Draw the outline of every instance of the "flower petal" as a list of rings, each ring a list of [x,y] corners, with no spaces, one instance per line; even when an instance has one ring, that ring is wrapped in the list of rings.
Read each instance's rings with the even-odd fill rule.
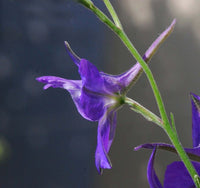
[[[66,41],[64,42],[66,49],[66,50],[69,55],[73,61],[77,66],[79,66],[81,58],[78,57],[72,50],[68,42]]]
[[[164,188],[195,188],[195,186],[192,179],[189,174],[185,166],[182,162],[178,161],[180,162],[174,162],[167,166],[167,168],[165,174],[164,184]],[[193,165],[197,171],[198,174],[200,174],[200,163],[194,162],[192,162]]]
[[[193,143],[193,147],[195,147],[199,146],[200,142],[200,97],[192,93],[191,94],[192,113],[192,133]]]
[[[80,90],[82,86],[82,81],[80,80],[68,80],[60,77],[52,76],[44,76],[36,78],[37,81],[47,84],[44,87],[44,89],[48,89],[50,87],[57,88],[61,88],[72,91],[75,90]]]
[[[79,72],[81,76],[83,83],[83,85],[80,100],[81,105],[84,109],[85,114],[92,120],[95,121],[99,120],[102,116],[103,116],[105,107],[109,105],[110,104],[111,106],[113,101],[112,99],[107,97],[108,93],[104,86],[104,81],[96,67],[93,65],[88,61],[84,59],[81,59],[79,68]]]
[[[168,144],[164,143],[146,143],[148,144],[143,144],[136,147],[133,149],[136,151],[140,150],[142,148],[150,149],[154,149],[156,146],[158,150],[159,149],[160,149],[176,153],[176,151],[173,145]],[[200,147],[197,147],[193,148],[185,148],[185,150],[191,160],[200,161]]]
[[[35,79],[40,82],[47,84],[44,87],[44,89],[46,89],[50,87],[56,88],[60,88],[65,89],[70,93],[73,100],[76,106],[78,111],[85,119],[90,120],[91,120],[91,118],[87,116],[87,115],[86,111],[84,107],[80,101],[82,85],[82,81],[80,80],[68,80],[63,78],[52,76],[43,76]]]
[[[147,170],[147,176],[150,187],[151,188],[162,188],[162,186],[155,172],[154,166],[154,162],[156,151],[156,146],[153,150],[148,163]]]
[[[104,109],[106,105],[105,103],[106,99],[97,95],[91,94],[88,92],[83,90],[85,89],[83,88],[80,99],[80,104],[84,110],[84,112],[89,119],[93,121],[97,121],[103,116],[104,110]]]
[[[109,86],[110,84],[113,89],[116,88],[116,90],[121,90],[119,91],[124,92],[123,90],[127,91],[139,78],[143,71],[143,70],[140,64],[137,62],[131,69],[124,73],[120,75],[116,76],[109,75],[104,73],[101,73]],[[172,32],[176,22],[176,20],[174,19],[169,27],[163,32],[160,35],[152,44],[145,53],[143,57],[143,59],[145,62],[149,62],[152,57],[156,52],[160,46],[167,38],[171,33]]]
[[[82,58],[80,62],[79,71],[80,75],[83,82],[83,87],[84,87],[91,92],[96,93],[102,93],[102,94],[106,93],[105,87],[104,85],[104,81],[97,68],[91,63],[87,60],[83,59]]]
[[[114,138],[116,126],[116,112],[113,111],[108,114],[105,112],[104,116],[100,119],[98,127],[97,140],[97,146],[95,156],[95,161],[97,169],[100,175],[101,173],[102,175],[103,169],[109,169],[113,166],[112,165],[108,156],[108,153],[110,149],[112,142]]]
[[[143,57],[143,58],[145,61],[149,61],[156,52],[157,50],[160,46],[167,38],[172,32],[176,23],[176,19],[174,19],[171,23],[169,27],[159,35],[159,36],[152,44],[145,53]]]

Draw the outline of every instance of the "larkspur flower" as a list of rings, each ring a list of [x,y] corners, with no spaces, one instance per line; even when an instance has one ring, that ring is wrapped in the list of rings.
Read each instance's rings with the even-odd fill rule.
[[[57,88],[61,88],[66,90],[70,93],[79,113],[86,119],[92,121],[98,121],[97,146],[95,156],[95,161],[98,172],[101,173],[103,169],[110,169],[112,166],[108,155],[112,142],[114,138],[116,126],[116,111],[124,104],[124,100],[127,92],[130,88],[136,81],[139,77],[143,71],[139,63],[136,63],[131,69],[124,73],[116,76],[107,74],[102,72],[99,72],[95,66],[87,60],[79,57],[72,51],[68,43],[65,42],[66,49],[69,55],[78,68],[81,80],[70,80],[58,77],[52,76],[44,76],[37,78],[37,81],[45,83],[44,90],[50,87]],[[146,52],[142,58],[147,62],[149,61],[160,45],[169,35],[172,31],[175,24],[175,19],[171,24],[153,43]]]
[[[167,168],[165,174],[164,182],[164,186],[162,186],[156,174],[154,167],[154,162],[156,151],[157,149],[161,149],[169,151],[176,153],[176,151],[173,145],[162,143],[147,143],[149,144],[144,144],[139,146],[134,149],[138,150],[142,148],[153,149],[152,153],[149,160],[147,168],[147,176],[149,184],[151,188],[189,188],[195,187],[195,185],[185,166],[184,167],[184,163],[180,161],[176,161],[167,166]],[[194,95],[196,94],[191,93],[192,115],[192,135],[193,147],[191,148],[185,148],[185,150],[189,157],[192,161],[192,163],[198,174],[200,175],[200,121],[200,96]]]

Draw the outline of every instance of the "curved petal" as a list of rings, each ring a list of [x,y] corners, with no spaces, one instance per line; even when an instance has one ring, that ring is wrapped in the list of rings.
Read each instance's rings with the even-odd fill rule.
[[[97,140],[97,146],[95,156],[95,161],[97,169],[100,175],[101,173],[102,175],[103,169],[109,169],[113,166],[112,165],[108,156],[108,153],[110,149],[112,142],[114,138],[116,126],[116,112],[111,111],[108,115],[106,111],[104,115],[104,116],[100,119],[98,127]]]
[[[174,162],[167,166],[167,168],[165,174],[164,184],[164,188],[195,188],[195,186],[188,172],[183,163],[179,161],[180,162]],[[194,162],[192,162],[193,165],[197,171],[198,174],[200,174],[200,163]]]
[[[37,81],[47,84],[44,87],[44,89],[48,89],[50,87],[57,88],[61,88],[65,89],[69,91],[76,90],[80,90],[82,86],[82,81],[80,80],[68,80],[60,77],[52,76],[44,76],[36,78]]]
[[[73,61],[77,66],[79,66],[81,58],[78,57],[72,50],[68,42],[66,41],[64,42],[66,49],[66,50],[69,55]]]
[[[162,186],[156,174],[154,167],[154,162],[156,151],[156,146],[153,150],[148,163],[147,170],[147,176],[150,187],[151,188],[162,188]]]
[[[120,75],[116,76],[109,75],[104,73],[101,73],[105,80],[108,85],[111,85],[111,87],[115,88],[116,92],[117,91],[121,90],[119,91],[123,92],[123,90],[127,90],[126,86],[128,89],[138,80],[143,71],[143,70],[140,64],[137,62],[131,69],[124,73]],[[167,38],[171,33],[172,32],[176,22],[176,20],[174,19],[168,28],[159,35],[159,36],[151,45],[147,50],[143,56],[143,60],[146,62],[149,62],[152,57],[156,52],[160,46]]]
[[[107,92],[105,87],[104,85],[104,81],[97,68],[91,63],[87,60],[85,59],[81,59],[80,63],[79,70],[80,75],[83,82],[83,87],[84,87],[89,91],[96,94],[99,93],[99,94],[101,93],[103,94]]]
[[[104,86],[104,81],[98,71],[97,68],[88,61],[84,59],[83,58],[80,62],[79,71],[83,84],[80,100],[80,103],[83,108],[85,113],[91,120],[96,121],[100,119],[103,115],[104,113],[104,109],[108,104],[112,104],[113,100],[112,99],[107,97],[108,93]]]
[[[140,150],[142,148],[150,149],[154,149],[156,146],[158,150],[159,149],[160,149],[176,153],[175,147],[172,145],[164,143],[146,143],[148,144],[143,144],[138,146],[134,148],[135,151]],[[185,150],[191,160],[200,161],[200,147],[197,147],[193,148],[185,148]]]
[[[52,76],[43,76],[35,79],[40,82],[47,84],[44,87],[44,89],[48,89],[49,87],[58,88],[66,89],[71,95],[72,98],[76,106],[78,111],[84,118],[88,120],[93,120],[88,116],[84,107],[80,101],[82,85],[82,81],[80,80],[68,80],[63,78]]]
[[[197,147],[200,143],[200,97],[192,93],[191,92],[191,96],[192,112],[192,133],[193,143],[193,147]]]

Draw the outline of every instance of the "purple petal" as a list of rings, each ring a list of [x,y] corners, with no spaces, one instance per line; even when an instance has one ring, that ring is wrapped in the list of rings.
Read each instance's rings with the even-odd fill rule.
[[[187,170],[182,162],[174,162],[169,165],[168,166],[165,173],[164,186],[164,188],[195,188],[195,186],[190,175],[189,174]],[[200,163],[194,162],[192,162],[192,163],[197,171],[197,172],[200,176]]]
[[[156,151],[156,146],[153,150],[148,163],[147,170],[147,176],[150,187],[151,188],[162,188],[162,186],[155,172],[154,166],[154,162]]]
[[[141,74],[142,74],[143,70],[139,63],[137,62],[131,69],[126,72],[122,74],[117,76],[113,76],[105,74],[106,73],[101,73],[108,85],[112,85],[111,87],[114,89],[119,90],[123,92],[124,89],[127,90],[126,86],[128,89],[137,81]],[[169,27],[163,32],[161,34],[152,44],[145,53],[143,57],[143,59],[145,62],[149,62],[152,57],[156,52],[160,46],[167,38],[171,33],[172,32],[176,22],[176,20],[174,19]],[[117,83],[117,88],[116,86]]]
[[[145,53],[143,57],[143,58],[145,61],[149,61],[156,52],[157,50],[160,46],[167,38],[172,32],[176,23],[176,19],[174,19],[170,25],[165,31],[161,33],[159,37],[155,40]]]
[[[81,59],[80,63],[79,70],[80,75],[83,82],[83,87],[84,87],[88,90],[94,93],[102,93],[102,94],[106,93],[105,87],[104,85],[104,81],[98,70],[93,64],[88,61],[84,59]]]
[[[102,175],[103,169],[109,169],[113,166],[112,165],[108,156],[108,153],[110,149],[112,142],[114,138],[116,126],[116,112],[110,112],[107,116],[107,112],[105,112],[104,116],[100,119],[98,127],[97,140],[97,147],[95,155],[95,161],[97,169],[100,175],[101,173]]]
[[[68,80],[60,77],[52,76],[44,76],[36,78],[37,81],[47,84],[44,87],[44,89],[48,89],[50,87],[57,88],[61,88],[72,91],[75,90],[80,90],[80,89],[82,86],[82,81],[80,80]]]
[[[97,121],[103,116],[105,105],[106,107],[106,99],[97,95],[93,95],[88,92],[83,90],[81,94],[80,103],[80,104],[84,110],[85,115],[91,120],[93,121]]]
[[[87,114],[85,108],[80,100],[81,94],[82,85],[82,81],[80,80],[69,80],[58,77],[52,76],[45,76],[41,77],[35,79],[38,81],[46,84],[44,87],[44,89],[46,89],[50,87],[56,88],[60,88],[65,89],[70,93],[73,100],[76,106],[78,111],[84,118],[88,120],[92,120],[93,121]]]
[[[159,149],[160,149],[176,153],[176,151],[173,145],[162,143],[146,143],[148,144],[143,144],[136,147],[133,149],[136,151],[140,150],[142,148],[150,149],[154,149],[156,146],[158,150]],[[200,161],[200,147],[197,147],[193,148],[185,148],[185,150],[191,160]]]
[[[83,58],[80,62],[79,70],[83,83],[82,91],[80,99],[81,106],[83,107],[84,111],[84,112],[91,120],[96,121],[100,119],[103,115],[105,106],[108,106],[110,102],[112,105],[112,99],[107,98],[108,93],[105,88],[104,85],[104,81],[96,67],[93,65],[88,61],[84,59]]]
[[[66,49],[66,50],[69,55],[73,61],[77,66],[79,66],[81,58],[78,57],[72,50],[68,42],[66,41],[64,42]]]
[[[193,147],[195,147],[199,146],[200,142],[200,97],[192,93],[191,94],[192,113],[192,133],[193,143]]]

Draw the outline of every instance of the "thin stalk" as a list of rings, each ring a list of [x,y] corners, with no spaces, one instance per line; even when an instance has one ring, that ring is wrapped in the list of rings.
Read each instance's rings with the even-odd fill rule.
[[[115,24],[118,28],[123,29],[122,25],[113,7],[109,0],[103,0],[103,1],[107,8],[114,21]]]
[[[158,125],[158,126],[163,127],[163,123],[161,119],[156,115],[146,108],[137,102],[132,99],[131,99],[127,97],[125,99],[125,103],[129,105],[133,111],[134,111],[141,114],[143,117],[149,121],[151,121]]]

